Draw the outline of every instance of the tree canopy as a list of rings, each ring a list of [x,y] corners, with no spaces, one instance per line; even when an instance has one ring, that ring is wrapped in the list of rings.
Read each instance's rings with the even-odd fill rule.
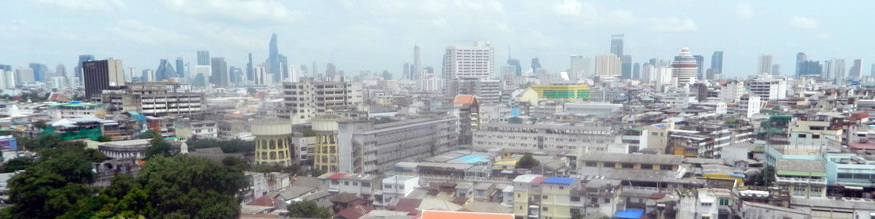
[[[205,138],[191,138],[186,142],[191,149],[207,148],[220,147],[224,153],[254,152],[255,148],[255,141],[246,141],[238,139],[226,140],[221,140]]]
[[[304,201],[295,202],[286,206],[290,217],[309,218],[332,218],[333,214],[330,208],[324,207],[319,207],[315,202],[307,200],[302,200]]]
[[[516,168],[531,168],[540,165],[539,161],[535,159],[534,158],[530,153],[526,153],[516,164]]]

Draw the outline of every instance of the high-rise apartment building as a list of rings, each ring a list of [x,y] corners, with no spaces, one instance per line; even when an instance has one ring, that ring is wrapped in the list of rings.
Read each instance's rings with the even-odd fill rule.
[[[420,48],[417,44],[414,47],[414,57],[413,70],[411,74],[414,77],[410,79],[412,80],[416,80],[422,78],[422,69],[423,67],[421,63],[420,56]]]
[[[711,59],[710,68],[713,69],[713,73],[716,75],[719,75],[723,73],[723,51],[715,51],[712,55]]]
[[[603,77],[621,77],[621,61],[619,57],[613,54],[607,53],[609,54],[604,54],[596,56],[595,61],[595,69],[596,75]]]
[[[763,74],[764,75],[759,75],[755,78],[747,83],[748,89],[750,94],[759,96],[762,101],[774,101],[786,98],[787,94],[788,87],[786,77],[778,76]]]
[[[363,102],[363,92],[361,83],[349,82],[340,82],[316,81],[312,78],[302,78],[301,81],[296,83],[288,82],[283,83],[284,101],[285,108],[276,115],[283,119],[290,119],[295,124],[300,124],[308,122],[316,116],[332,111],[336,112],[343,111],[357,111],[361,109]]]
[[[33,71],[33,75],[34,81],[44,81],[47,77],[48,79],[48,68],[45,64],[37,63],[30,63],[29,66]]]
[[[849,75],[848,79],[854,80],[858,80],[862,78],[862,60],[860,59],[855,59],[853,62],[851,69],[850,67]]]
[[[758,69],[757,74],[771,74],[772,66],[772,56],[767,54],[763,54],[759,56],[758,63]]]
[[[573,81],[577,81],[592,77],[592,72],[591,59],[580,55],[571,55],[570,58],[569,78]]]
[[[622,57],[624,55],[623,51],[624,47],[624,40],[623,42],[624,35],[622,34],[614,34],[613,36],[612,34],[611,45],[611,53],[618,57]]]
[[[447,47],[443,62],[443,75],[448,80],[452,80],[462,78],[467,78],[486,79],[490,77],[493,71],[494,61],[494,49],[489,42],[476,42],[471,46],[453,46]]]
[[[696,82],[697,78],[697,71],[698,67],[695,59],[691,54],[689,48],[682,48],[680,54],[677,56],[675,56],[671,66],[672,68],[672,77],[674,82],[678,87],[682,87]]]
[[[102,91],[112,87],[125,85],[125,81],[124,70],[122,60],[114,59],[109,59],[105,60],[100,60],[86,61],[82,63],[83,77],[86,99],[90,99],[97,96],[102,93]]]
[[[229,70],[226,62],[223,57],[215,57],[211,59],[211,74],[209,78],[209,82],[217,86],[225,87],[230,85],[229,80]]]
[[[252,57],[252,53],[249,53],[248,55],[248,59],[246,73],[246,80],[249,81],[253,81],[255,80],[254,69],[255,66],[253,64]]]
[[[175,61],[176,63],[176,70],[177,76],[181,78],[185,78],[187,76],[186,73],[186,65],[184,60],[183,57],[177,57]]]
[[[632,77],[632,60],[630,55],[625,55],[621,56],[621,77],[624,79],[631,79]]]

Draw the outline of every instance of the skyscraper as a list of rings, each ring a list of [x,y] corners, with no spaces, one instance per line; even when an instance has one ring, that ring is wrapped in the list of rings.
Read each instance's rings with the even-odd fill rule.
[[[494,61],[494,49],[489,42],[476,42],[471,46],[447,46],[443,61],[443,75],[448,80],[452,80],[461,78],[476,79],[488,79],[491,75],[493,71]]]
[[[533,73],[537,73],[538,69],[542,68],[542,66],[540,62],[538,57],[536,57],[532,59],[531,64],[531,69]]]
[[[712,55],[711,60],[710,67],[712,70],[714,75],[718,75],[722,74],[723,72],[723,51],[714,51]],[[716,76],[714,77],[717,78]]]
[[[634,63],[633,68],[632,75],[632,79],[636,80],[640,80],[641,78],[641,67],[640,63],[636,63],[638,62]]]
[[[246,73],[246,80],[251,81],[255,80],[254,75],[254,68],[252,58],[252,53],[249,53],[248,55],[248,59]]]
[[[10,65],[6,65],[0,64],[0,69],[5,70],[7,72],[11,72],[12,70],[12,66]]]
[[[614,34],[613,36],[612,34],[611,45],[611,53],[618,57],[621,57],[625,54],[623,53],[624,41],[623,42],[624,35],[622,34]]]
[[[58,76],[65,77],[65,78],[67,77],[66,68],[64,64],[60,63],[56,66],[56,69],[55,74]]]
[[[850,69],[849,75],[849,79],[854,80],[858,80],[862,78],[862,60],[860,59],[855,59],[853,62],[852,66]]]
[[[155,81],[160,81],[169,80],[169,79],[178,77],[177,73],[176,72],[173,67],[167,59],[161,59],[159,65],[156,69],[155,74]]]
[[[584,56],[578,55],[570,55],[570,61],[569,76],[572,81],[577,81],[592,77],[592,71],[591,62],[590,58]]]
[[[175,63],[176,61],[176,69],[177,77],[184,78],[186,77],[185,70],[185,63],[183,57],[177,57]]]
[[[697,71],[698,67],[695,59],[691,54],[690,49],[685,47],[681,49],[681,51],[678,56],[675,56],[671,66],[672,68],[672,75],[673,81],[675,81],[678,87],[683,87],[690,84],[694,83],[697,79]]]
[[[632,63],[631,56],[629,55],[624,55],[622,56],[621,57],[621,77],[624,79],[631,79],[632,77]]]
[[[143,69],[140,77],[140,81],[145,82],[152,82],[156,81],[156,75],[154,70],[150,69]]]
[[[514,59],[509,56],[508,61],[507,59],[507,64],[514,67],[514,72],[515,76],[519,77],[522,76],[522,73],[520,61],[518,59]]]
[[[238,84],[242,82],[244,77],[242,69],[234,66],[231,66],[229,72],[229,82],[234,84]]]
[[[277,34],[273,32],[271,39],[269,43],[269,51],[267,65],[267,72],[277,75],[275,78],[281,74],[280,65],[280,59],[278,49],[278,43]]]
[[[801,52],[798,52],[796,58],[796,70],[795,74],[797,77],[803,75],[804,68],[803,67],[803,63],[807,61],[807,57],[805,53]]]
[[[30,63],[29,66],[32,69],[34,81],[44,81],[46,77],[47,79],[48,68],[46,65],[39,63]]]
[[[758,69],[757,74],[771,74],[772,62],[772,56],[767,54],[763,54],[759,56],[758,65]]]
[[[229,76],[227,64],[223,57],[215,57],[211,59],[211,74],[209,78],[209,82],[217,86],[225,87],[229,86]]]
[[[197,51],[197,65],[210,65],[211,58],[210,57],[209,51],[203,50],[199,51]]]
[[[697,78],[701,79],[705,79],[704,70],[704,57],[701,55],[693,55],[693,56],[696,61],[697,66],[699,66],[697,70]]]
[[[403,74],[405,79],[410,80],[415,80],[413,77],[410,64],[405,62],[403,66]]]
[[[829,79],[835,79],[839,81],[843,81],[847,79],[846,76],[846,61],[843,59],[832,59],[830,62],[831,71],[832,78]]]
[[[328,63],[326,66],[325,72],[325,76],[327,79],[328,77],[330,81],[336,81],[333,79],[335,79],[337,75],[336,75],[337,73],[335,65],[332,63]]]
[[[34,76],[33,69],[29,68],[16,68],[15,71],[15,83],[18,85],[23,85],[27,82],[34,82]]]
[[[79,58],[79,60],[76,67],[75,66],[74,74],[75,72],[75,77],[77,77],[79,82],[82,82],[83,78],[83,73],[82,66],[83,62],[88,61],[95,60],[94,55],[80,55]]]
[[[106,60],[98,60],[86,61],[82,63],[83,79],[84,80],[85,94],[86,99],[90,99],[102,93],[102,91],[115,86],[121,86],[125,84],[124,70],[122,60],[114,59],[108,59]]]
[[[420,48],[417,44],[414,47],[414,55],[413,72],[411,73],[413,77],[412,80],[418,79],[422,78],[422,67],[420,59]]]
[[[620,58],[615,55],[611,53],[599,55],[595,57],[595,70],[597,75],[603,77],[621,77],[621,62]]]

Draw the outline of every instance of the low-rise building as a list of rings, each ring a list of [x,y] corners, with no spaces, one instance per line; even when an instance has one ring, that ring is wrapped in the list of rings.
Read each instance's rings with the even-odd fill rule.
[[[348,193],[354,194],[357,196],[370,200],[374,200],[376,195],[380,188],[382,181],[376,175],[366,174],[357,174],[345,173],[329,172],[318,177],[323,183],[328,185],[328,191],[333,194]]]

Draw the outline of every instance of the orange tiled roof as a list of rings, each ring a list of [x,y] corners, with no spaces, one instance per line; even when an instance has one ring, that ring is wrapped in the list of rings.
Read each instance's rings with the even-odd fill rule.
[[[471,104],[475,103],[475,96],[471,95],[457,95],[454,99],[454,104]]]

